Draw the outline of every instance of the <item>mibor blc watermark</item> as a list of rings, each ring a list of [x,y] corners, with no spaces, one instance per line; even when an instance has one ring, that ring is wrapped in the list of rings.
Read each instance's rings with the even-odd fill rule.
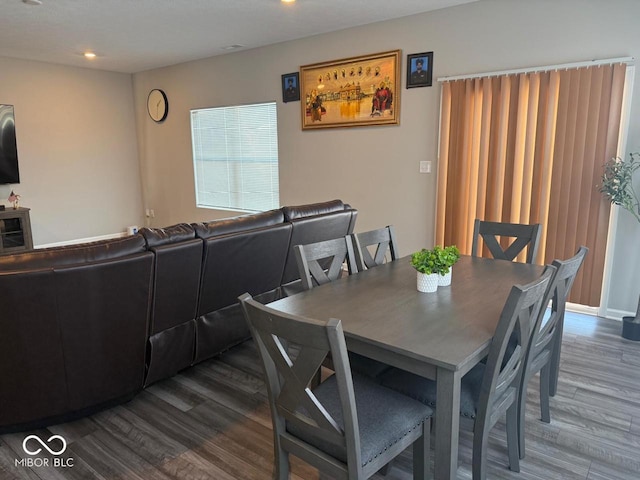
[[[49,467],[62,468],[66,468],[73,467],[74,463],[73,457],[62,457],[67,447],[66,440],[60,435],[53,435],[48,438],[46,442],[36,435],[29,435],[22,441],[22,446],[24,451],[28,456],[24,458],[14,460],[15,466],[19,466],[31,468]],[[54,457],[52,458],[36,456],[45,450]]]

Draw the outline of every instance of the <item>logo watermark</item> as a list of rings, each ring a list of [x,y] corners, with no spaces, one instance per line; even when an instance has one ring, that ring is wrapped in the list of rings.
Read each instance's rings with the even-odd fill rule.
[[[19,466],[33,468],[47,467],[64,468],[74,467],[74,461],[73,457],[61,457],[67,448],[67,441],[60,435],[52,435],[45,442],[38,435],[29,435],[22,441],[22,447],[28,457],[14,460],[15,467]],[[53,458],[44,457],[34,457],[43,451],[43,449],[53,456]]]

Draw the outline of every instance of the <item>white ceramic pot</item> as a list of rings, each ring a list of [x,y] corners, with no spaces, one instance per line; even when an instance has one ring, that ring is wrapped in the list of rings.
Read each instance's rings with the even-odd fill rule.
[[[444,275],[438,275],[438,286],[451,286],[452,268],[451,266],[448,273]]]
[[[436,273],[432,274],[425,274],[417,271],[417,287],[418,291],[427,293],[430,292],[436,292],[438,287],[438,278],[440,275]]]

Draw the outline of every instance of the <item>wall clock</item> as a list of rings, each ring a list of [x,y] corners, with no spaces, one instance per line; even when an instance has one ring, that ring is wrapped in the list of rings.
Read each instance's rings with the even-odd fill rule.
[[[159,89],[152,89],[148,95],[147,106],[149,117],[157,123],[163,122],[166,118],[168,113],[168,102],[167,97],[164,91]]]

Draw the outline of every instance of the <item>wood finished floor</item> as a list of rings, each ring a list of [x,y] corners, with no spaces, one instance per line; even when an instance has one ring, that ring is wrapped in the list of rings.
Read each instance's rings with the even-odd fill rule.
[[[147,389],[130,402],[78,421],[41,430],[0,436],[0,479],[27,479],[184,480],[271,479],[272,447],[271,424],[260,368],[251,341]],[[504,424],[499,424],[492,430],[489,455],[489,479],[572,479],[611,480],[640,478],[640,343],[621,339],[619,322],[567,313],[558,395],[551,400],[552,424],[540,423],[537,378],[530,385],[527,404],[526,457],[521,463],[521,473],[508,471]],[[22,441],[32,432],[45,439],[57,433],[66,439],[68,447],[62,458],[73,458],[73,466],[64,468],[15,466],[15,459],[23,458]],[[375,479],[402,480],[412,478],[410,448],[393,465],[385,478],[376,474]],[[471,434],[461,433],[458,479],[470,479]],[[300,480],[319,479],[318,472],[293,458],[291,479]]]

